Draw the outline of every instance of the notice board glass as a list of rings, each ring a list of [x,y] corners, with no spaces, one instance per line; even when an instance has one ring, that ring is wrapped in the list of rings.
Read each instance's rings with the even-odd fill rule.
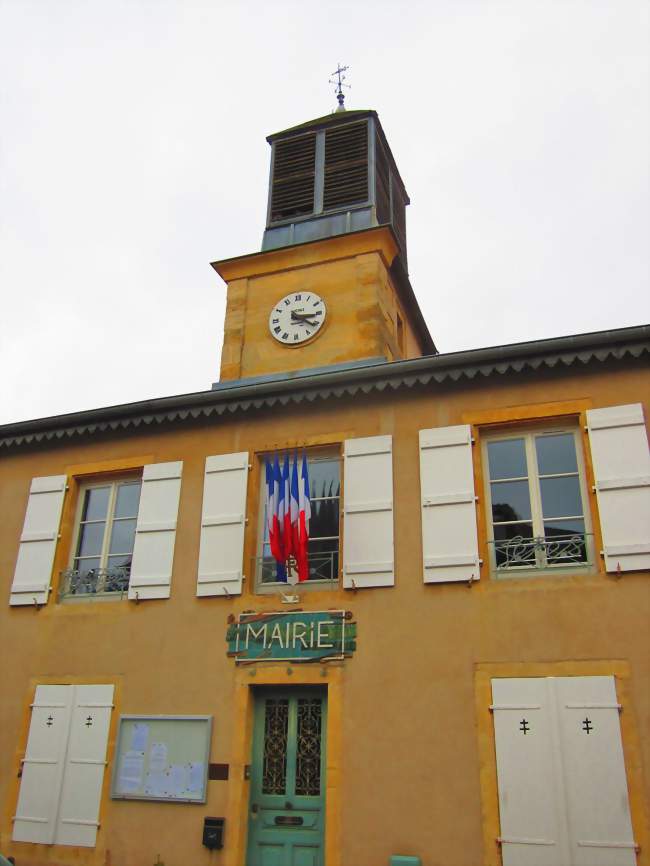
[[[210,749],[212,716],[177,716],[121,715],[119,724],[112,781],[111,797],[118,799],[130,799],[206,803],[208,765]]]

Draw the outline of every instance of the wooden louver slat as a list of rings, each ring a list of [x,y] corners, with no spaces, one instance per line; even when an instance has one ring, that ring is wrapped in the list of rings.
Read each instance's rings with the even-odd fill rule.
[[[328,130],[325,139],[324,200],[324,209],[329,209],[367,201],[368,195],[368,127],[366,121]]]
[[[316,133],[311,133],[275,143],[271,203],[271,221],[280,220],[312,212],[314,201]]]

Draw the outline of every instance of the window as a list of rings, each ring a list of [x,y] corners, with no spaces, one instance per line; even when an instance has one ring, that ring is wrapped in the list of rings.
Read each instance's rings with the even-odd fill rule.
[[[128,588],[141,488],[141,478],[133,477],[84,485],[80,491],[73,555],[70,568],[64,572],[61,593],[64,597],[93,595],[115,597],[125,592]]]
[[[490,542],[492,565],[499,572],[577,567],[588,563],[590,547],[584,504],[586,500],[584,476],[577,439],[577,430],[558,429],[514,433],[486,439],[484,453],[488,470],[487,491],[491,527]]]
[[[340,532],[339,528],[340,498],[340,454],[331,451],[312,451],[307,453],[309,478],[311,512],[308,547],[309,563],[309,582],[315,584],[338,580],[339,568],[339,548]],[[276,562],[271,554],[265,501],[266,497],[265,478],[262,472],[261,503],[262,501],[260,536],[263,540],[257,562],[258,588],[276,588],[286,585],[277,581]],[[285,453],[278,455],[281,467],[284,463]],[[289,458],[293,462],[293,453]]]

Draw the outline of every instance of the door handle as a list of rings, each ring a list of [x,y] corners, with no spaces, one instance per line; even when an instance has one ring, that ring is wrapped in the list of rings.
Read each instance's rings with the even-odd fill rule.
[[[294,808],[291,802],[287,801],[285,803],[285,810],[291,810]]]
[[[252,803],[251,806],[251,813],[256,814],[257,814],[258,810],[258,804],[254,803]]]

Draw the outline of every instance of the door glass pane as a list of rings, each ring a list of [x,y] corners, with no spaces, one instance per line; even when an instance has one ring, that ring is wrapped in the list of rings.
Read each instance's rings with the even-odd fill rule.
[[[93,488],[86,491],[85,499],[81,521],[98,520],[103,520],[106,516],[110,490],[110,486],[109,487]]]
[[[115,517],[137,517],[140,495],[141,483],[139,482],[121,484],[118,488],[115,509]]]
[[[286,794],[288,707],[289,703],[287,699],[265,699],[265,718],[262,793],[267,794]]]
[[[535,438],[539,474],[542,475],[578,472],[574,436],[570,433],[563,433],[551,435],[539,436]]]
[[[531,511],[528,481],[508,481],[491,483],[492,514],[494,523],[501,522],[531,519]]]
[[[83,556],[100,555],[104,536],[105,525],[104,521],[99,523],[93,523],[85,524],[80,527],[80,535],[77,556]]]
[[[296,777],[295,791],[297,795],[316,796],[320,795],[321,751],[322,703],[320,698],[298,699],[297,720]]]
[[[540,479],[543,516],[547,518],[577,516],[582,516],[582,506],[579,482],[577,475],[567,477],[545,478]]]
[[[488,442],[489,475],[491,480],[499,479],[528,477],[526,460],[524,438]]]

